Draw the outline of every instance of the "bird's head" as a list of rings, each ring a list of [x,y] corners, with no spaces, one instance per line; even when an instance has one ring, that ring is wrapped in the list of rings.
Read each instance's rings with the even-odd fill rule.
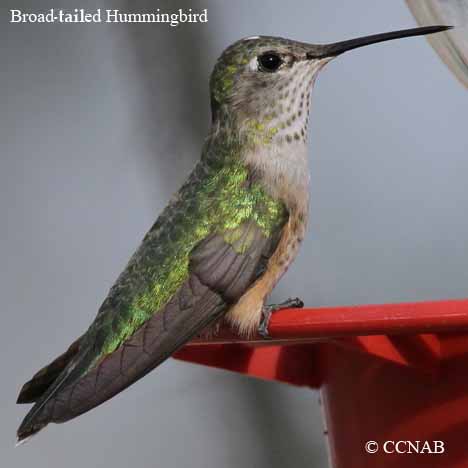
[[[234,118],[244,127],[250,128],[254,133],[268,140],[276,136],[286,140],[301,139],[305,140],[308,120],[309,95],[316,77],[324,65],[337,56],[349,50],[379,42],[411,36],[428,34],[446,30],[448,26],[429,26],[368,36],[336,43],[319,45],[304,43],[282,38],[265,36],[250,37],[236,42],[226,49],[218,59],[211,77],[210,86],[213,121],[227,117]]]

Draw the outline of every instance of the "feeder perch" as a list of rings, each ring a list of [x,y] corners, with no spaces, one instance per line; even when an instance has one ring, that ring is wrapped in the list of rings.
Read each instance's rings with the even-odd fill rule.
[[[283,310],[273,315],[269,327],[271,341],[262,338],[242,339],[225,328],[214,338],[193,340],[174,355],[178,359],[246,374],[253,377],[320,389],[324,413],[324,433],[328,440],[331,467],[337,468],[389,467],[412,468],[421,466],[451,468],[468,467],[468,299],[429,302],[294,309]],[[376,442],[366,450],[366,442]]]

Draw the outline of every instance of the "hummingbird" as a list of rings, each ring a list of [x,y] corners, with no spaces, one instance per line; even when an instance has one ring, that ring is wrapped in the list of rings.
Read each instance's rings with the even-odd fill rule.
[[[64,353],[38,372],[21,388],[17,403],[35,403],[17,430],[18,442],[23,442],[50,423],[62,423],[90,410],[117,394],[155,368],[196,335],[215,328],[223,320],[243,336],[258,332],[268,338],[268,322],[273,311],[286,307],[301,307],[302,301],[293,298],[276,305],[266,305],[267,297],[295,258],[306,231],[309,199],[309,177],[307,145],[310,94],[319,71],[329,62],[346,51],[384,41],[445,31],[451,26],[429,26],[367,36],[330,44],[310,44],[277,37],[259,36],[245,38],[229,46],[217,60],[210,79],[211,127],[202,149],[200,161],[153,225],[109,292],[88,329]]]

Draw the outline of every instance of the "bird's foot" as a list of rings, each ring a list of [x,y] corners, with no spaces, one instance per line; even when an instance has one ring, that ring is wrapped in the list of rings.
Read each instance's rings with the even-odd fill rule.
[[[270,339],[269,331],[268,329],[269,323],[272,313],[276,312],[283,309],[292,308],[302,308],[304,305],[303,301],[298,298],[290,298],[285,301],[281,303],[268,305],[263,306],[262,311],[262,316],[260,324],[257,331],[264,339]]]

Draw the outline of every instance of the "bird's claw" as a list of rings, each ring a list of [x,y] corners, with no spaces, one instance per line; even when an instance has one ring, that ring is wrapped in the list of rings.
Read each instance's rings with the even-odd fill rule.
[[[301,308],[305,305],[302,300],[298,298],[290,298],[280,304],[265,305],[262,310],[262,317],[257,331],[260,336],[265,339],[271,339],[268,327],[269,323],[272,313],[276,312],[283,309],[290,308]]]
[[[262,310],[262,316],[258,329],[258,333],[262,338],[267,339],[271,339],[268,328],[269,323],[272,313],[273,313],[272,306],[264,306]]]

